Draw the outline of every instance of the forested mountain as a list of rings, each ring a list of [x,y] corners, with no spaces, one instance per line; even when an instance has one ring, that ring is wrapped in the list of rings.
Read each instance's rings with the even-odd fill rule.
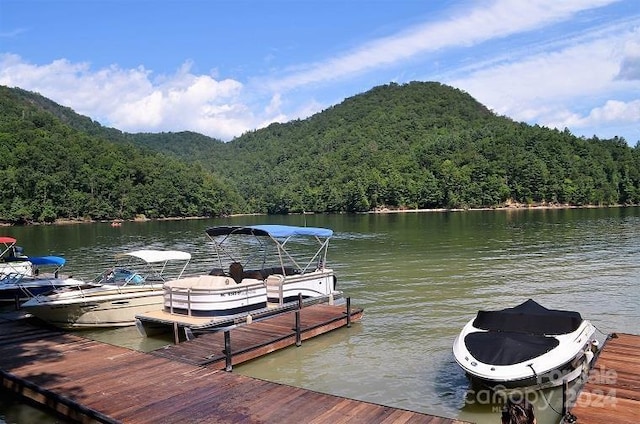
[[[230,144],[234,157],[243,157],[242,162],[225,170],[238,185],[241,192],[252,194],[247,199],[254,208],[274,213],[294,211],[364,211],[380,207],[406,207],[410,208],[476,206],[480,203],[450,201],[444,198],[433,167],[420,162],[421,148],[434,145],[440,137],[452,138],[472,125],[483,125],[496,118],[487,109],[462,92],[436,83],[414,83],[406,85],[393,84],[374,88],[366,93],[353,97],[306,120],[282,124],[274,124],[265,129],[246,134]],[[257,170],[261,176],[257,179],[251,178],[252,170]]]
[[[600,140],[574,137],[569,131],[560,131],[528,125],[497,116],[466,93],[441,84],[415,82],[410,84],[381,86],[351,98],[307,119],[278,124],[246,134],[228,143],[226,150],[205,148],[193,153],[204,165],[234,181],[252,210],[273,213],[309,211],[365,211],[380,207],[409,208],[458,208],[499,206],[508,201],[522,203],[554,203],[580,205],[636,204],[640,202],[640,147],[630,148],[623,139]]]
[[[132,218],[143,215],[150,218],[186,216],[215,216],[243,210],[243,201],[235,191],[209,172],[160,153],[145,150],[128,142],[126,136],[116,130],[103,128],[89,119],[78,115],[39,96],[19,90],[0,87],[0,145],[3,153],[0,157],[0,221],[16,223],[49,222],[58,219],[95,219]]]
[[[226,143],[194,132],[184,131],[186,132],[166,133],[141,133],[128,135],[129,139],[137,145],[172,155],[188,162],[204,163],[217,162],[227,149]]]
[[[226,143],[196,133],[126,134],[100,125],[35,94],[5,87],[1,91],[0,141],[8,154],[1,159],[0,220],[45,220],[53,217],[128,218],[136,214],[167,216],[214,215],[243,212],[283,213],[308,211],[321,212],[357,212],[376,208],[493,207],[509,201],[523,203],[557,203],[579,205],[640,204],[640,147],[630,148],[622,138],[606,140],[577,138],[570,133],[518,123],[496,115],[462,91],[441,84],[416,82],[381,86],[351,98],[305,120],[298,120],[252,131]],[[24,202],[47,206],[28,215],[16,213]],[[17,178],[26,173],[32,181],[16,194]],[[42,189],[45,184],[38,175],[64,183]],[[64,165],[58,158],[73,162],[73,166]],[[25,152],[40,160],[26,160]]]

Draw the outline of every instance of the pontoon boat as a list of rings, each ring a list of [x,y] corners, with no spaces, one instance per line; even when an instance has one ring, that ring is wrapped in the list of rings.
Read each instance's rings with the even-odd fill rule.
[[[208,274],[169,281],[164,286],[164,311],[175,314],[203,317],[217,317],[238,314],[265,308],[269,304],[282,305],[297,299],[325,296],[336,294],[336,278],[332,269],[326,267],[326,259],[329,240],[334,233],[331,229],[277,225],[254,225],[250,226],[219,226],[206,229],[206,233],[213,242],[216,253],[216,266]]]

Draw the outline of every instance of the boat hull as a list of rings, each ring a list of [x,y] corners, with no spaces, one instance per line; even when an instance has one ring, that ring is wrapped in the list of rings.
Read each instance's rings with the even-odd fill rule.
[[[289,275],[286,276],[278,274],[269,276],[266,280],[268,302],[283,304],[296,300],[300,295],[304,298],[309,298],[329,295],[335,291],[336,279],[333,271],[328,269],[320,271],[316,271],[303,274]]]
[[[28,261],[9,261],[7,262],[0,262],[0,277],[4,277],[12,274],[26,276],[33,276],[33,265]]]
[[[199,317],[210,316],[214,317],[232,315],[267,307],[267,293],[265,284],[262,280],[254,279],[243,279],[240,284],[235,283],[231,277],[203,275],[201,276],[189,277],[166,283],[164,287],[164,297],[163,302],[164,310],[173,314],[184,315]]]
[[[455,340],[453,349],[455,360],[466,373],[475,386],[495,388],[521,388],[538,389],[557,386],[573,380],[582,374],[588,367],[593,357],[592,346],[595,329],[590,322],[585,320],[575,331],[567,334],[546,337],[557,339],[557,346],[537,356],[512,364],[498,364],[480,360],[469,351],[469,337],[488,335],[490,334],[474,327],[472,319],[463,329],[459,336]]]
[[[49,296],[45,299],[35,298],[22,305],[25,310],[40,319],[46,322],[62,328],[73,329],[134,326],[135,322],[135,316],[161,307],[163,298],[163,292],[160,285],[156,285],[153,289],[147,287],[143,290],[133,287],[129,289],[103,287],[87,290],[83,294],[63,292],[57,295]]]
[[[281,305],[296,300],[300,296],[307,298],[326,296],[334,292],[335,280],[333,272],[328,270],[316,271],[304,274],[296,274],[287,276],[279,274],[271,274],[264,280],[252,278],[243,278],[239,284],[228,276],[206,275],[185,278],[165,283],[164,306],[165,311],[174,314],[198,317],[215,317],[235,315],[265,308],[268,303]]]

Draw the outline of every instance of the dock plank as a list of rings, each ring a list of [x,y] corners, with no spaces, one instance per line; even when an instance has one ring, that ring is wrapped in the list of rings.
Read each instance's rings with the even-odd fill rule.
[[[0,323],[0,382],[3,388],[33,400],[79,422],[128,423],[136,424],[157,423],[226,423],[249,422],[278,423],[283,422],[348,423],[460,423],[460,421],[334,396],[221,371],[219,363],[212,366],[202,366],[189,363],[220,358],[224,367],[224,334],[205,334],[195,340],[149,354],[85,339],[78,335],[38,328],[24,320]],[[254,357],[295,342],[293,318],[289,316],[236,328],[232,341],[241,350],[233,360],[248,360]],[[338,311],[320,310],[301,315],[301,324],[315,334],[321,328],[329,332],[336,321],[345,326],[344,315]]]
[[[609,424],[636,423],[640,422],[640,336],[628,334],[615,334],[606,340],[589,374],[588,380],[581,390],[570,412],[577,418],[580,424],[593,424],[605,422]]]
[[[253,323],[249,325],[241,325],[229,330],[231,338],[231,348],[233,356],[232,364],[235,365],[295,344],[295,311],[288,311]],[[224,333],[220,331],[202,334],[190,342],[166,347],[152,353],[161,356],[194,364],[220,368],[224,368],[225,364],[224,341]],[[300,311],[301,329],[301,339],[305,340],[325,332],[331,331],[345,325],[346,315],[344,306],[333,306],[325,304],[307,306]],[[362,309],[355,308],[351,311],[354,322],[362,316]]]

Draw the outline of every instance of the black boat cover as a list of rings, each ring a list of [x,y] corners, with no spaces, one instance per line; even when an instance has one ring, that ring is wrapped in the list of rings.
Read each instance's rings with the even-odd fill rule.
[[[467,335],[464,339],[467,349],[475,359],[486,364],[498,365],[499,366],[517,364],[537,357],[549,351],[558,346],[559,342],[556,338],[537,335],[509,332],[474,332]]]
[[[581,316],[578,312],[548,309],[530,299],[517,306],[497,311],[479,311],[473,323],[474,327],[488,331],[505,332],[513,332],[537,335],[554,335],[567,334],[572,332],[579,328],[583,320]]]

